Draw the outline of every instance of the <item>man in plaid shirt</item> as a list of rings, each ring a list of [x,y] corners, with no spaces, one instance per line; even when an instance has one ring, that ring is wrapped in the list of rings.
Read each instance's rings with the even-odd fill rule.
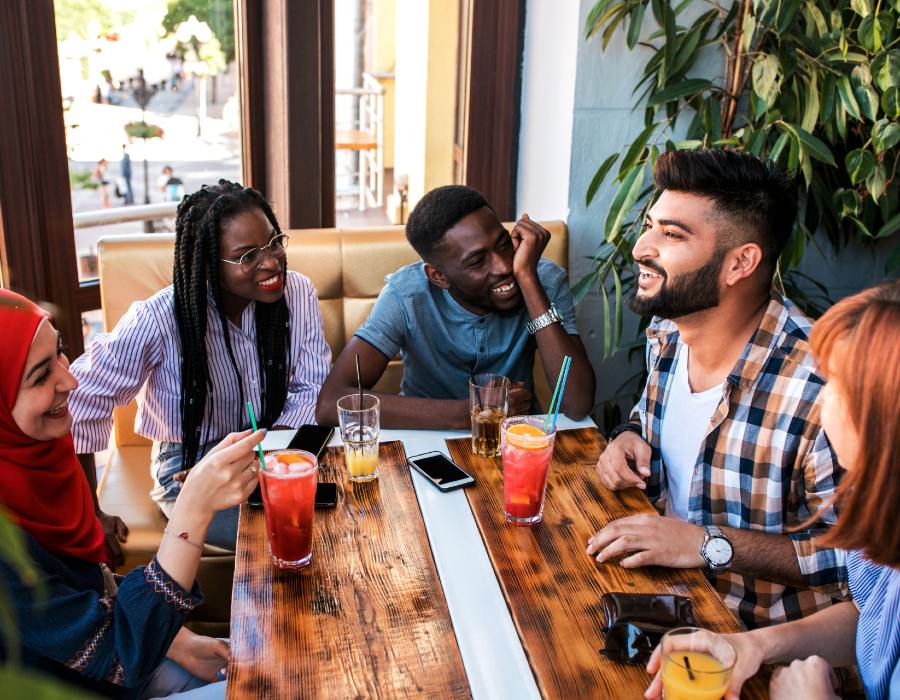
[[[848,597],[844,552],[818,546],[814,538],[825,525],[789,532],[826,504],[834,492],[841,469],[820,425],[822,377],[816,372],[807,337],[812,323],[789,301],[772,290],[772,278],[797,214],[796,189],[774,166],[746,153],[719,151],[667,152],[658,159],[653,180],[661,195],[650,211],[633,253],[639,268],[638,290],[629,304],[636,313],[655,317],[647,332],[648,381],[628,423],[615,428],[596,468],[602,483],[612,490],[641,487],[664,517],[641,515],[615,521],[591,537],[587,551],[600,562],[620,557],[624,567],[655,565],[704,568],[727,603],[748,628],[796,619]],[[835,522],[830,505],[823,522]]]

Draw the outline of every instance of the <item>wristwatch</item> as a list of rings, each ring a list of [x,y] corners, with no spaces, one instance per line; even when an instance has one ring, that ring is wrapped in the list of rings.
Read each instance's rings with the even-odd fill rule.
[[[551,303],[549,308],[545,313],[530,321],[526,325],[528,332],[533,335],[542,329],[553,323],[562,323],[562,317],[555,305]]]
[[[704,526],[705,534],[700,550],[700,554],[706,562],[711,573],[716,574],[723,572],[730,566],[733,559],[734,551],[732,544],[718,527],[713,525]]]

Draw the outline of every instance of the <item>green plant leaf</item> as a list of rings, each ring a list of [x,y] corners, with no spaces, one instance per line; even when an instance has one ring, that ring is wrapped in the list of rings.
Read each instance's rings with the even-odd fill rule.
[[[623,3],[614,8],[613,16],[602,33],[601,46],[603,50],[605,50],[615,33],[618,27],[623,21],[627,15],[627,6]]]
[[[828,73],[824,79],[820,101],[820,123],[825,124],[831,121],[834,110],[834,106],[836,91],[836,81],[833,74]]]
[[[672,69],[677,48],[677,31],[675,14],[668,2],[664,2],[662,7],[663,13],[663,26],[665,33],[664,60],[663,63],[666,77],[672,75]]]
[[[781,87],[782,75],[778,58],[771,54],[765,54],[754,62],[751,72],[753,89],[763,104],[765,110],[772,104],[777,97]]]
[[[790,133],[785,129],[779,136],[770,152],[769,156],[773,161],[777,162],[787,144],[788,144],[790,137]]]
[[[802,128],[797,127],[797,131],[800,142],[804,150],[813,158],[821,162],[834,166],[836,166],[832,153],[828,145]]]
[[[882,119],[874,124],[872,131],[872,141],[876,155],[891,148],[900,141],[900,125],[895,121],[886,119]]]
[[[886,238],[900,231],[900,213],[898,213],[885,223],[876,234],[875,238]]]
[[[844,75],[838,80],[837,88],[841,101],[847,113],[853,118],[857,120],[861,120],[861,115],[859,106],[853,92],[848,76]]]
[[[624,298],[621,279],[615,266],[612,266],[612,272],[614,281],[615,299],[615,309],[616,321],[613,339],[613,348],[618,347],[620,342],[622,333],[623,311],[623,304]]]
[[[847,216],[846,218],[854,224],[860,232],[868,238],[873,238],[873,234],[871,232],[861,220],[853,216]]]
[[[870,0],[851,0],[850,4],[853,11],[857,13],[861,17],[866,17],[870,15],[872,11]]]
[[[824,15],[819,7],[811,0],[807,0],[804,10],[808,24],[816,29],[816,36],[824,36],[828,34],[828,26]]]
[[[803,117],[801,127],[808,132],[812,132],[814,129],[820,114],[820,100],[818,86],[818,81],[815,75],[808,81],[807,86]]]
[[[601,28],[602,24],[599,20],[604,13],[609,3],[609,0],[599,0],[593,7],[586,18],[584,30],[586,39],[588,39],[597,31]]]
[[[881,101],[881,106],[883,111],[888,118],[895,119],[900,118],[900,89],[895,85],[888,88],[882,96]]]
[[[875,90],[870,85],[857,87],[854,92],[863,115],[873,122],[877,119],[877,115],[879,103],[878,96]]]
[[[874,170],[875,166],[875,158],[870,151],[862,149],[856,149],[847,154],[845,161],[846,169],[851,178],[851,182],[855,185],[861,182],[870,176]]]
[[[631,144],[622,162],[617,179],[622,179],[623,175],[630,170],[641,157],[646,146],[648,140],[651,135],[659,126],[657,123],[652,123],[643,130]]]
[[[884,40],[889,34],[894,23],[894,19],[890,12],[880,12],[878,15],[870,14],[863,18],[857,30],[857,36],[860,43],[869,53],[875,53],[882,50]]]
[[[861,196],[856,190],[851,189],[849,190],[840,190],[835,193],[835,205],[840,207],[842,216],[852,215],[856,216],[860,214],[863,208],[863,204]]]
[[[745,20],[742,27],[743,33],[741,38],[742,40],[742,48],[745,53],[751,53],[757,22],[756,18],[751,14]]]
[[[41,674],[27,669],[10,666],[0,666],[0,688],[4,688],[4,696],[11,698],[29,698],[33,700],[95,700],[100,697],[54,677]]]
[[[604,357],[608,357],[612,346],[611,329],[611,317],[609,299],[605,284],[601,283],[599,289],[601,296],[603,308],[603,351]]]
[[[639,39],[646,7],[642,2],[630,12],[630,22],[626,39],[626,44],[630,50],[635,47]]]
[[[644,164],[637,165],[623,178],[621,187],[616,194],[610,207],[605,224],[605,237],[607,241],[611,241],[618,235],[626,216],[636,202],[644,181]]]
[[[872,173],[866,180],[866,186],[873,200],[877,202],[884,192],[886,187],[886,183],[887,177],[884,165],[881,163],[877,163]]]
[[[576,282],[571,288],[571,292],[574,302],[576,305],[582,301],[590,291],[595,283],[597,278],[596,270],[586,275]]]
[[[875,57],[872,63],[871,69],[875,83],[882,92],[886,91],[891,87],[900,83],[900,50],[895,49],[886,53],[882,53]]]
[[[891,276],[900,269],[900,244],[898,244],[886,260],[884,271],[885,275],[889,277]]]
[[[618,154],[613,154],[606,159],[598,169],[591,181],[587,190],[585,204],[586,208],[590,205],[596,194],[606,175],[618,158]]]
[[[692,29],[682,37],[671,68],[670,75],[677,75],[689,65],[696,58],[696,54],[699,43],[705,30],[704,26],[697,26]]]
[[[654,106],[666,103],[690,96],[709,88],[711,84],[710,80],[696,79],[689,79],[667,87],[653,94],[648,101],[649,105]]]
[[[676,150],[695,150],[700,148],[703,146],[703,142],[698,139],[690,139],[684,140],[675,141],[674,144]]]

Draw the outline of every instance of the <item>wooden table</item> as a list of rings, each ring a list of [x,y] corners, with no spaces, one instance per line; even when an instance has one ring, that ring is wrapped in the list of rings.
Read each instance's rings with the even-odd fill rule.
[[[402,443],[388,442],[380,445],[381,476],[377,481],[361,485],[347,483],[341,448],[329,448],[321,459],[319,480],[337,482],[340,500],[336,509],[316,511],[312,564],[300,571],[279,571],[271,565],[262,508],[242,507],[237,546],[231,629],[232,660],[229,666],[228,698],[337,698],[470,697],[469,687],[411,482]]]
[[[446,440],[453,459],[476,478],[476,484],[465,491],[543,698],[641,698],[649,679],[642,667],[618,664],[603,656],[605,619],[600,611],[600,596],[609,591],[674,593],[690,597],[700,625],[720,632],[738,632],[741,626],[700,571],[662,568],[624,569],[615,562],[599,564],[584,553],[589,536],[614,519],[642,512],[656,512],[637,488],[613,493],[599,485],[593,469],[605,443],[594,428],[558,432],[541,525],[515,528],[504,521],[501,460],[473,456],[468,438]],[[767,698],[766,679],[757,677],[745,686],[745,698]]]

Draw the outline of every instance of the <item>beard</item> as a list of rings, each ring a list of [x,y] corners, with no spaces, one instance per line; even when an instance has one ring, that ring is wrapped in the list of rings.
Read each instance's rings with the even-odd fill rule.
[[[653,297],[641,298],[637,296],[638,289],[633,290],[626,300],[626,304],[629,309],[641,316],[657,316],[667,319],[679,318],[718,306],[720,301],[719,284],[719,274],[728,249],[722,248],[715,251],[707,262],[696,270],[678,275],[671,280],[663,269],[653,262],[641,261],[642,265],[663,276],[663,280],[659,290]]]

